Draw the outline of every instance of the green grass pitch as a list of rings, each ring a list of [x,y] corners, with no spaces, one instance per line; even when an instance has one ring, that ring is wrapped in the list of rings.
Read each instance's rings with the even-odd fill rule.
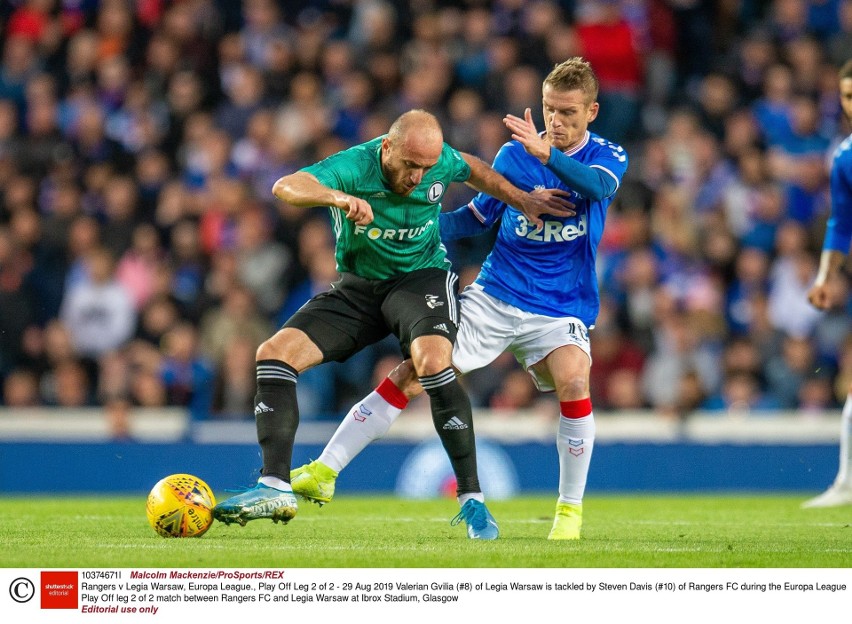
[[[245,527],[215,523],[202,538],[165,540],[154,533],[145,520],[145,497],[0,497],[0,541],[3,545],[2,567],[68,568],[104,567],[227,568],[537,568],[541,567],[620,568],[844,568],[852,567],[852,507],[803,511],[799,506],[805,496],[590,496],[586,499],[583,539],[578,542],[547,542],[555,500],[551,497],[525,497],[488,503],[501,527],[501,538],[493,543],[467,540],[464,525],[449,526],[457,507],[453,500],[413,501],[390,497],[361,497],[341,495],[323,509],[302,501],[299,514],[288,526],[276,525],[269,521],[253,521]]]

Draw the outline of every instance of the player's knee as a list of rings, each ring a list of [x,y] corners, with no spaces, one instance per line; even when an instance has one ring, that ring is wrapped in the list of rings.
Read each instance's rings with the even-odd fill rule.
[[[287,331],[280,331],[261,343],[257,349],[256,354],[257,361],[273,359],[283,361],[287,361],[287,355],[291,349],[289,348],[292,341]]]
[[[321,354],[316,346],[302,331],[286,328],[261,343],[256,352],[256,361],[267,360],[277,360],[285,363],[300,371],[321,361]]]
[[[415,367],[415,372],[418,377],[423,377],[436,374],[451,366],[450,358],[445,354],[439,352],[431,351],[422,354],[417,360]]]
[[[415,370],[418,377],[433,375],[451,366],[452,350],[452,339],[440,333],[425,332],[418,335],[411,342],[411,358]],[[430,325],[435,322],[430,320]],[[421,324],[420,329],[425,329]]]
[[[589,395],[589,381],[587,376],[582,374],[569,375],[561,379],[556,379],[557,393],[561,400],[577,400],[585,398]]]
[[[279,359],[278,354],[279,351],[269,339],[259,345],[256,351],[256,361],[275,359]]]
[[[433,375],[442,371],[451,366],[452,345],[448,341],[438,338],[428,337],[430,338],[422,338],[412,345],[412,361],[414,370],[417,377],[421,377]]]

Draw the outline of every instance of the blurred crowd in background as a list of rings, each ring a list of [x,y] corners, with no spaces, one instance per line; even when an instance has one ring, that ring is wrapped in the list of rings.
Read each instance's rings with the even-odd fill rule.
[[[328,288],[336,273],[327,209],[296,210],[272,198],[273,181],[341,149],[385,133],[395,117],[410,108],[425,108],[440,117],[448,144],[490,161],[509,136],[501,117],[530,108],[541,129],[541,82],[554,64],[576,54],[590,60],[601,82],[600,113],[591,130],[627,148],[631,165],[609,213],[597,261],[603,305],[592,340],[592,399],[596,410],[648,408],[678,418],[703,408],[733,413],[819,412],[837,407],[852,377],[849,309],[820,314],[807,303],[830,205],[827,180],[830,151],[850,130],[839,109],[836,69],[852,55],[852,0],[397,0],[15,0],[0,2],[0,406],[102,406],[119,415],[135,407],[186,406],[197,419],[252,419],[255,348],[309,297]],[[325,365],[302,374],[298,385],[302,418],[336,418],[402,359],[390,338],[344,362]],[[508,354],[465,379],[474,406],[499,410],[538,409],[558,413]],[[488,234],[453,244],[449,251],[463,284],[472,282],[494,239]],[[459,184],[445,195],[444,209],[455,209],[473,196]]]

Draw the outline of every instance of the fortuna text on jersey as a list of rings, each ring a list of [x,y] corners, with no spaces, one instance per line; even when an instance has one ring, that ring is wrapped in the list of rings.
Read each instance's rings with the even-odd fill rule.
[[[396,229],[394,228],[383,229],[376,227],[369,227],[361,225],[356,225],[353,233],[357,236],[365,234],[370,240],[387,239],[396,240],[413,239],[422,235],[433,226],[435,222],[430,219],[427,223],[420,227],[411,229],[405,228]]]

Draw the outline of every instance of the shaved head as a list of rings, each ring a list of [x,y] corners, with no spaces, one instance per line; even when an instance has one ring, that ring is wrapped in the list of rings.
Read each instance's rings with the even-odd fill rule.
[[[382,143],[382,169],[393,191],[402,195],[409,195],[419,183],[424,173],[439,161],[443,148],[443,134],[437,118],[429,112],[417,109],[406,112],[394,121]]]
[[[427,141],[442,143],[443,137],[440,125],[436,117],[427,111],[416,109],[403,114],[392,124],[387,136],[392,142],[405,141],[412,137]]]

